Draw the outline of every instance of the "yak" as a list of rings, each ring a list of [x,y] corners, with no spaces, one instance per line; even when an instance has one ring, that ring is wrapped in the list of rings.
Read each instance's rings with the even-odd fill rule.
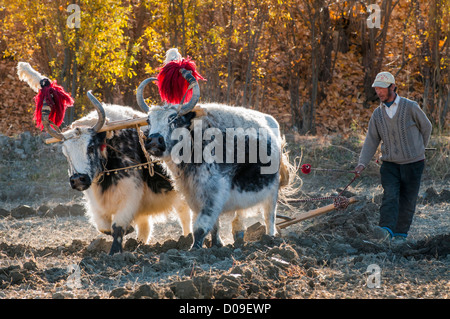
[[[245,228],[242,220],[252,208],[259,208],[263,211],[267,234],[273,236],[277,233],[275,224],[278,193],[280,188],[289,184],[291,168],[287,155],[284,149],[285,144],[277,122],[272,116],[250,109],[214,103],[197,105],[200,94],[197,81],[190,72],[183,69],[181,72],[193,90],[192,98],[189,102],[179,105],[149,106],[144,102],[143,92],[145,85],[156,79],[150,78],[143,81],[137,91],[137,101],[143,111],[148,113],[147,149],[152,156],[162,160],[169,175],[175,182],[175,188],[182,193],[193,213],[194,248],[202,247],[206,234],[212,233],[212,245],[222,246],[222,242],[218,233],[220,215],[229,212],[235,213],[235,218],[232,223],[234,238],[243,237]]]
[[[70,127],[63,132],[55,125],[50,123],[49,116],[52,110],[50,106],[55,104],[54,95],[50,94],[44,100],[41,112],[43,128],[53,137],[61,143],[62,151],[69,164],[69,180],[71,188],[84,193],[86,211],[91,221],[100,232],[114,236],[109,255],[122,252],[123,235],[134,226],[137,228],[138,240],[144,243],[148,241],[152,226],[151,218],[160,215],[166,215],[175,211],[180,219],[184,235],[191,233],[191,213],[180,193],[175,191],[173,183],[159,162],[148,163],[141,144],[138,130],[133,128],[110,131],[101,130],[107,121],[115,121],[147,116],[127,106],[101,104],[90,91],[86,94],[96,110],[86,116],[72,123]],[[20,62],[18,66],[19,79],[26,81],[33,90],[40,92],[50,81],[32,68],[28,63]]]

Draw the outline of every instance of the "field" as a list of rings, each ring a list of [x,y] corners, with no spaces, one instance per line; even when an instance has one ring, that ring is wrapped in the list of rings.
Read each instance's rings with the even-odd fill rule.
[[[81,193],[71,189],[68,182],[67,164],[58,145],[45,145],[40,137],[24,133],[14,138],[0,136],[0,298],[67,298],[182,298],[216,299],[223,298],[278,298],[282,299],[299,298],[421,298],[430,299],[450,298],[450,193],[448,172],[438,177],[426,170],[424,176],[418,204],[408,242],[402,245],[380,244],[371,238],[372,230],[377,224],[382,191],[376,165],[349,187],[345,195],[359,197],[360,201],[343,211],[334,211],[283,229],[278,237],[261,236],[258,240],[233,242],[225,215],[221,232],[227,246],[220,248],[189,250],[193,238],[181,236],[181,228],[174,216],[155,221],[152,237],[148,245],[137,245],[134,232],[126,236],[124,253],[111,256],[106,255],[113,238],[98,233],[85,216]],[[302,176],[303,184],[301,198],[335,195],[352,177],[345,174],[317,172]],[[350,155],[348,162],[353,161],[357,148],[343,144],[334,148],[327,144],[302,153],[304,162],[313,162],[318,166],[330,162],[334,149]],[[323,201],[296,204],[291,208],[279,204],[279,212],[284,215],[293,216],[330,203]],[[297,138],[289,140],[291,145],[323,142]],[[262,221],[256,216],[246,221],[249,226]]]

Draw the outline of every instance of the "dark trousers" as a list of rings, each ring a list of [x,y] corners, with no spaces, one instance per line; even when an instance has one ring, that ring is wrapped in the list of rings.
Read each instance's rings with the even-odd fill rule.
[[[383,162],[380,170],[381,182],[384,192],[380,212],[380,219],[379,226],[388,228],[392,233],[397,235],[406,236],[410,228],[414,214],[421,181],[421,177],[424,169],[425,162],[423,161],[407,164],[398,164],[390,162]]]

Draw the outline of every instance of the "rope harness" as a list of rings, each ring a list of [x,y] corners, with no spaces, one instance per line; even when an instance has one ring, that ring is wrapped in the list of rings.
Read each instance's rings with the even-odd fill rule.
[[[163,161],[157,160],[152,160],[145,147],[144,139],[146,139],[144,134],[138,125],[136,125],[136,129],[138,136],[140,145],[145,157],[147,161],[146,162],[119,168],[107,170],[106,167],[106,163],[103,164],[104,170],[97,175],[95,182],[97,183],[101,183],[105,174],[108,176],[112,173],[117,175],[121,171],[127,172],[130,170],[137,170],[148,169],[150,177],[153,177],[155,173],[162,177],[170,182],[168,178],[162,174],[155,172],[154,167],[154,163],[160,163]],[[113,150],[117,153],[124,155],[123,153],[109,144],[104,144]]]

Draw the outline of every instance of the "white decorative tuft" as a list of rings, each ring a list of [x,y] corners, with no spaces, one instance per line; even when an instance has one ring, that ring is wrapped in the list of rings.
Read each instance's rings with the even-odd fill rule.
[[[17,68],[18,69],[17,73],[19,77],[20,80],[27,82],[30,87],[36,92],[40,92],[39,91],[41,87],[40,84],[40,80],[47,78],[32,68],[30,64],[25,62],[19,62]]]
[[[177,48],[171,48],[166,52],[166,56],[165,63],[166,64],[172,61],[177,60],[181,60],[182,58],[182,57]]]

